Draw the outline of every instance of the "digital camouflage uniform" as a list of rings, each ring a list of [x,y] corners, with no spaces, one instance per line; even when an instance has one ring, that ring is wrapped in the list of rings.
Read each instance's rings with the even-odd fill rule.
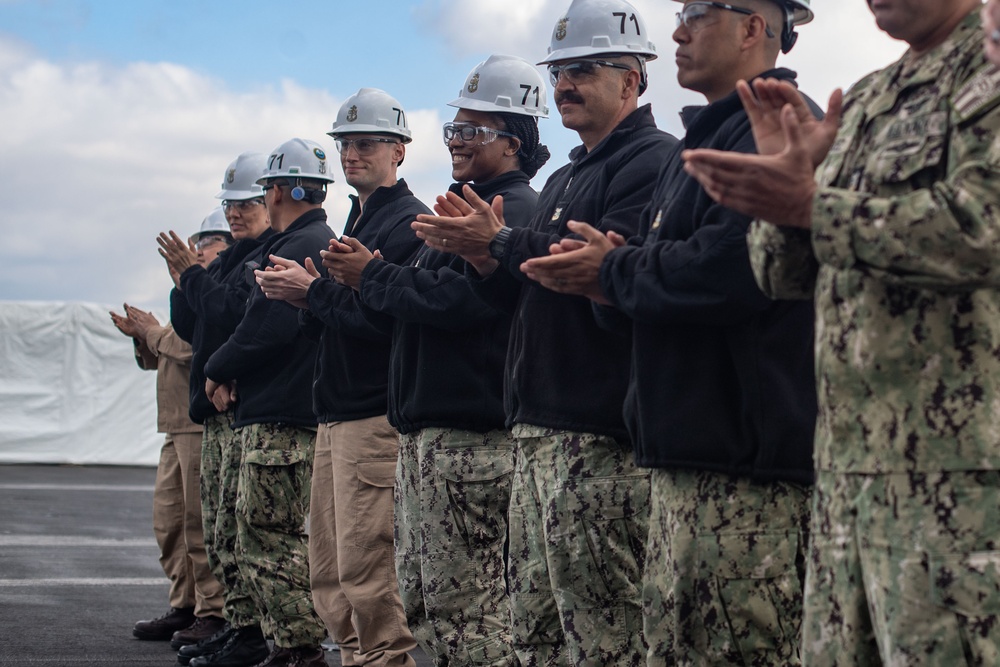
[[[201,495],[205,542],[213,574],[223,584],[224,594],[223,616],[233,627],[240,628],[261,623],[260,615],[249,593],[248,585],[240,575],[236,552],[237,521],[236,516],[236,498],[242,452],[241,435],[230,427],[232,412],[206,418],[201,453]]]
[[[511,597],[522,611],[513,617],[513,632],[533,648],[527,659],[537,665],[642,665],[645,657],[640,596],[649,512],[649,472],[636,466],[630,444],[608,437],[515,423],[516,465],[509,511],[511,560],[509,570]],[[555,607],[560,610],[562,630],[568,641],[562,642],[537,635],[547,624],[532,622],[554,612]]]
[[[747,478],[704,471],[652,469],[651,506],[643,596],[646,636],[651,648],[647,665],[676,665],[680,667],[700,667],[704,665],[742,665],[758,667],[790,667],[801,664],[799,651],[807,532],[809,517],[809,487],[790,482],[756,483]]]
[[[408,624],[420,645],[440,652],[432,657],[437,665],[488,665],[492,667],[517,667],[519,661],[513,649],[509,626],[509,609],[506,586],[504,549],[508,534],[507,515],[514,464],[513,441],[510,432],[503,430],[480,433],[458,429],[426,428],[401,436],[395,490],[396,538],[396,571]]]
[[[846,97],[840,133],[821,168],[810,233],[757,223],[748,236],[757,280],[771,297],[815,296],[817,311],[816,349],[819,414],[815,455],[817,473],[807,574],[803,650],[806,665],[998,665],[1000,576],[997,524],[1000,459],[1000,218],[1000,152],[993,148],[1000,125],[1000,75],[983,58],[979,14],[967,16],[945,43],[916,59],[908,52],[900,61],[860,81]]]
[[[239,428],[242,447],[242,461],[240,466],[236,509],[239,569],[259,610],[266,611],[270,633],[278,647],[318,646],[327,636],[326,629],[314,610],[310,589],[308,553],[308,537],[305,531],[305,523],[308,516],[315,434],[314,430],[282,424],[261,423]]]

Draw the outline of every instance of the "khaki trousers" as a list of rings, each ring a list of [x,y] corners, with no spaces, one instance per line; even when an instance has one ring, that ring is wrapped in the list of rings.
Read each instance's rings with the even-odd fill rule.
[[[383,416],[359,420],[320,424],[317,432],[311,494],[309,554],[311,587],[316,610],[340,648],[342,665],[416,665],[408,653],[416,644],[407,626],[396,578],[393,539],[393,489],[398,453],[398,435]]]
[[[203,537],[200,494],[200,457],[202,433],[167,434],[161,450],[154,490],[153,513],[153,526],[155,538],[160,549],[160,563],[170,582],[169,605],[176,608],[194,608],[197,616],[220,615],[222,606],[222,589],[209,568]]]

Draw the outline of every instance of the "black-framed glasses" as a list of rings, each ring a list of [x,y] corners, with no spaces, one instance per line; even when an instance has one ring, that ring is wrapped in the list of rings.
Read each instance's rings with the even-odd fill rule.
[[[553,86],[557,86],[561,76],[565,77],[570,83],[575,85],[582,82],[595,75],[600,68],[605,67],[632,71],[633,68],[627,65],[601,60],[588,59],[575,61],[560,65],[553,64],[548,66],[550,81]]]
[[[227,212],[234,210],[245,212],[259,205],[265,204],[262,198],[252,198],[254,199],[240,200],[222,200],[222,208]]]
[[[466,123],[446,122],[443,126],[443,141],[447,146],[456,138],[464,144],[474,143],[478,144],[488,144],[502,136],[506,137],[517,138],[515,134],[493,128]]]
[[[711,24],[704,20],[709,13],[710,8],[722,9],[749,16],[757,13],[747,8],[738,7],[725,3],[706,0],[699,0],[685,5],[681,12],[675,13],[677,29],[683,24],[692,34]],[[768,24],[766,25],[766,35],[770,38],[776,37]]]
[[[339,138],[335,139],[336,148],[341,155],[346,155],[352,146],[359,156],[368,156],[374,153],[379,143],[395,144],[399,143],[397,140],[379,137],[364,137],[366,138],[350,139]]]

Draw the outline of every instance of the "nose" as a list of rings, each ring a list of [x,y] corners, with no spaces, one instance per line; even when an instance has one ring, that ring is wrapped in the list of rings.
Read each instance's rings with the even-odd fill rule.
[[[566,90],[571,89],[576,87],[571,83],[568,76],[565,75],[565,73],[559,73],[555,87],[555,90]]]

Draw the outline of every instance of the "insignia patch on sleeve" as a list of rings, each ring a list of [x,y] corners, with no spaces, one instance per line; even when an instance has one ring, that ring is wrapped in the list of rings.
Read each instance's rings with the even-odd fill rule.
[[[1000,67],[993,66],[983,68],[963,86],[956,92],[952,99],[959,121],[966,121],[1000,101]]]

